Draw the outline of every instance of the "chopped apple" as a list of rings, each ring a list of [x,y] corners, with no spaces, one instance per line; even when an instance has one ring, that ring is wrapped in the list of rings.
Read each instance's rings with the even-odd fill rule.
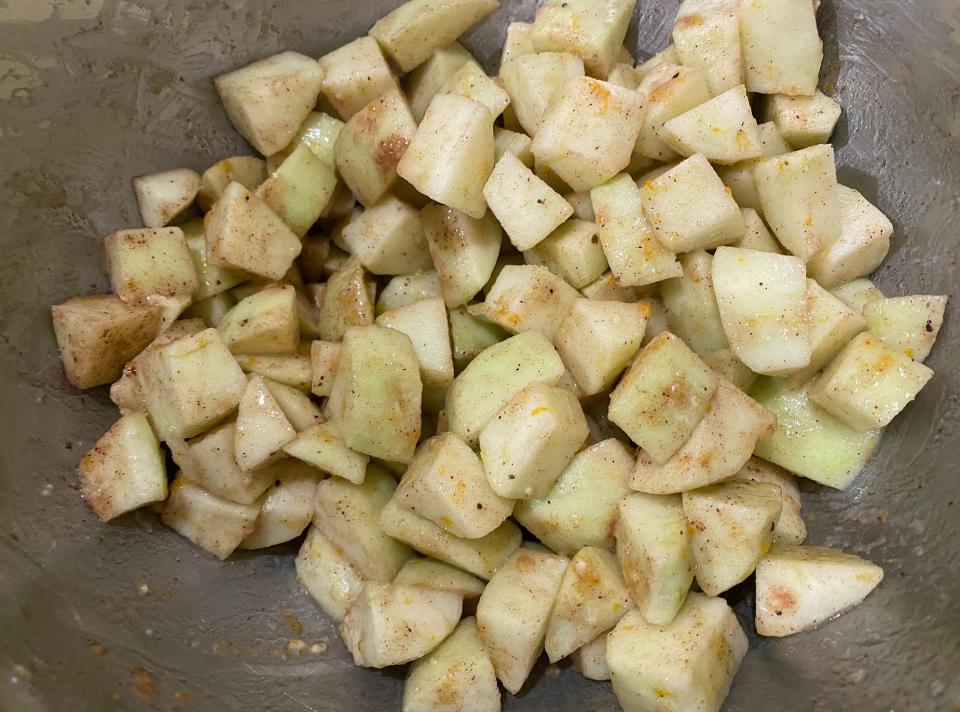
[[[392,196],[388,196],[352,219],[343,229],[341,234],[344,244],[366,269],[375,274],[406,274],[431,268],[432,264],[419,213],[414,207]]]
[[[754,372],[771,375],[787,375],[811,364],[812,349],[805,266],[801,258],[732,247],[719,247],[713,258],[712,279],[722,324],[732,351]]]
[[[215,78],[215,85],[228,116],[241,135],[245,138],[264,156],[271,156],[288,145],[309,113],[315,108],[324,76],[323,69],[313,59],[294,52],[283,52]]]
[[[540,499],[548,494],[590,432],[577,398],[567,390],[534,382],[513,396],[483,428],[479,434],[480,453],[489,483],[499,496],[513,499]]]
[[[165,500],[167,496],[167,479],[164,461],[157,438],[144,414],[135,412],[121,417],[111,427],[81,459],[79,467],[81,490],[84,500],[104,522],[140,507]]]
[[[485,650],[477,629],[476,618],[470,617],[462,620],[454,631],[434,650],[412,664],[404,686],[402,712],[444,712],[456,710],[469,710],[473,712],[501,712],[501,697],[494,668]]]
[[[501,66],[500,76],[511,99],[511,107],[516,113],[517,119],[527,134],[534,136],[539,128],[544,114],[555,91],[569,80],[584,76],[584,65],[582,60],[569,52],[558,51],[556,52],[530,52],[504,61]]]
[[[291,285],[279,285],[266,288],[242,300],[221,318],[218,328],[219,333],[232,352],[250,354],[291,354],[297,349],[300,334],[296,306],[296,290]]]
[[[267,177],[266,165],[263,159],[252,156],[235,156],[219,161],[206,170],[201,177],[201,183],[197,196],[197,202],[204,211],[208,211],[221,196],[228,184],[232,182],[238,182],[250,191],[254,191]]]
[[[948,299],[948,296],[935,296],[916,295],[888,299],[882,298],[867,302],[863,309],[866,325],[871,334],[893,348],[904,353],[915,361],[922,363],[930,353],[944,320],[944,313]]]
[[[161,522],[188,539],[198,546],[221,559],[226,559],[254,529],[259,510],[257,504],[242,504],[222,499],[190,481],[179,477],[170,485],[170,493],[163,510]]]
[[[314,498],[320,474],[317,470],[295,463],[288,471],[279,476],[260,501],[260,509],[253,531],[240,543],[239,548],[249,550],[270,547],[299,537],[310,523],[314,513]]]
[[[428,59],[409,74],[406,80],[406,92],[412,114],[418,123],[422,120],[429,104],[434,97],[453,75],[469,61],[473,60],[472,55],[458,41],[450,45],[436,50]]]
[[[676,336],[668,332],[657,337],[640,352],[628,371],[610,397],[609,418],[620,427],[658,464],[666,463],[690,437],[707,412],[717,387],[717,379],[709,367]]]
[[[859,557],[822,547],[784,546],[775,548],[757,565],[756,584],[756,628],[760,635],[780,637],[809,630],[859,604],[882,581],[884,573],[881,567]]]
[[[523,265],[508,265],[502,269],[488,293],[484,303],[470,310],[477,315],[482,316],[513,333],[536,331],[543,334],[548,340],[553,340],[568,310],[578,297],[577,291],[560,277],[541,266]]]
[[[619,58],[630,21],[636,4],[636,0],[548,0],[539,7],[531,29],[530,38],[536,51],[570,51],[582,59],[588,71],[595,76],[606,76]]]
[[[632,599],[644,620],[653,625],[668,625],[673,621],[687,597],[693,578],[688,531],[680,495],[652,495],[636,493],[622,499],[619,505],[619,517],[615,529],[617,555],[626,585]]]
[[[362,36],[321,57],[318,62],[323,74],[320,90],[344,121],[348,120],[366,106],[397,86],[396,81],[375,39],[369,36]]]
[[[548,622],[568,561],[563,557],[527,548],[520,548],[500,567],[488,583],[477,605],[477,623],[480,636],[494,666],[498,678],[510,693],[516,694],[525,682],[542,650]]]
[[[198,276],[182,230],[178,227],[116,231],[105,238],[105,248],[111,284],[115,293],[125,302],[135,302],[152,295],[172,297],[182,295],[190,298],[199,288]]]
[[[630,492],[629,482],[634,463],[633,453],[622,441],[611,438],[580,451],[561,474],[554,486],[545,498],[517,501],[513,515],[525,528],[553,550],[564,555],[571,556],[581,548],[587,546],[612,549],[614,545],[613,531],[618,515],[618,502]]]
[[[393,583],[368,581],[350,607],[340,625],[340,633],[357,666],[380,668],[406,663],[421,658],[439,645],[455,628],[462,612],[462,598],[455,593]]]
[[[396,501],[391,500],[384,506],[380,518],[380,527],[385,534],[398,540],[422,553],[459,568],[485,580],[489,580],[521,543],[521,531],[508,519],[491,533],[478,539],[467,539],[453,535],[427,519],[401,507]]]
[[[295,564],[298,581],[318,603],[325,613],[336,622],[342,621],[347,611],[362,589],[364,582],[355,568],[344,556],[343,550],[324,536],[318,527],[311,526],[295,560]]]
[[[658,136],[683,157],[701,153],[712,162],[728,164],[760,157],[763,152],[757,123],[753,116],[745,87],[741,84],[718,95],[708,101],[665,122],[659,132]]]
[[[664,465],[656,465],[641,451],[630,485],[636,490],[652,494],[667,494],[686,491],[713,484],[736,474],[749,458],[758,440],[773,433],[777,428],[776,416],[728,382],[718,378],[716,391],[705,415],[700,421],[688,439]]]
[[[810,96],[816,91],[823,54],[823,45],[817,29],[814,4],[808,0],[753,0],[740,3],[740,30],[747,87],[750,92]]]
[[[242,470],[252,470],[271,461],[282,450],[283,446],[292,441],[296,436],[296,432],[289,422],[261,376],[254,376],[249,382],[240,400],[236,424],[235,447],[236,462]]]
[[[584,547],[570,561],[564,574],[547,624],[544,647],[550,661],[555,662],[567,656],[614,626],[634,606],[632,602],[615,556],[607,550],[593,547]]]
[[[429,558],[412,558],[406,562],[393,581],[397,583],[454,592],[462,596],[465,600],[476,599],[481,595],[486,583],[477,577],[451,565]]]
[[[699,593],[691,593],[675,619],[667,627],[647,623],[638,610],[628,613],[607,637],[607,658],[615,695],[624,712],[646,712],[659,709],[680,710],[720,710],[735,674],[748,648],[748,641],[735,614],[726,601],[720,598],[711,598]]]
[[[683,339],[691,349],[702,357],[730,346],[724,332],[713,284],[713,256],[704,250],[697,250],[680,256],[680,263],[683,269],[683,276],[663,281],[660,291],[670,330]]]
[[[140,353],[159,334],[163,312],[159,305],[145,303],[127,304],[113,294],[73,298],[51,308],[56,341],[61,352],[64,371],[69,383],[80,390],[113,382],[121,376],[124,365]]]
[[[678,155],[660,138],[661,127],[669,120],[707,102],[711,96],[703,73],[693,68],[680,66],[678,60],[671,63],[663,63],[647,72],[641,80],[637,90],[645,99],[641,128],[634,149],[634,154],[660,161],[671,161]]]
[[[302,248],[299,238],[267,204],[240,184],[233,182],[228,185],[205,219],[206,252],[209,263],[216,266],[225,267],[268,279],[278,280],[284,277]]]
[[[715,96],[743,83],[745,75],[740,41],[740,0],[688,0],[679,7],[672,31],[673,45],[679,64],[695,68],[702,72],[711,93]]]
[[[809,398],[812,381],[800,386],[777,379],[760,379],[751,390],[751,396],[776,415],[778,422],[777,431],[757,441],[756,455],[796,474],[837,489],[845,489],[851,484],[868,460],[876,453],[882,434],[879,430],[858,432],[819,407]]]
[[[148,228],[158,228],[168,225],[193,204],[201,186],[201,176],[191,169],[183,168],[156,174],[140,176],[133,179],[133,185],[139,209],[144,225]]]

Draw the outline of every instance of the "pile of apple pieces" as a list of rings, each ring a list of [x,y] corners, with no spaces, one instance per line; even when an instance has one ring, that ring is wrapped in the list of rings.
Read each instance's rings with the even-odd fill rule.
[[[219,558],[296,539],[309,527],[295,564],[301,582],[340,627],[357,664],[378,668],[412,661],[403,710],[500,709],[499,687],[518,693],[543,649],[552,662],[572,655],[588,678],[610,680],[624,710],[719,708],[748,644],[723,594],[756,573],[756,630],[775,637],[807,630],[861,601],[882,579],[882,569],[853,555],[806,545],[796,475],[843,490],[877,450],[882,431],[933,376],[924,363],[942,324],[945,296],[886,297],[866,278],[886,257],[893,227],[858,191],[838,184],[830,138],[841,107],[816,89],[822,49],[810,0],[688,0],[679,7],[671,46],[637,67],[622,45],[634,0],[546,0],[533,22],[509,25],[499,76],[489,77],[456,38],[497,6],[496,0],[413,0],[377,22],[369,33],[318,60],[288,51],[217,78],[217,88],[233,124],[263,157],[226,158],[199,175],[186,168],[134,179],[145,228],[115,231],[105,241],[113,295],[78,297],[52,309],[67,378],[79,389],[106,384],[123,415],[80,463],[83,497],[104,521],[143,506],[159,507],[164,523]],[[177,469],[169,489],[163,442]],[[752,115],[751,94],[762,108],[763,124]]]

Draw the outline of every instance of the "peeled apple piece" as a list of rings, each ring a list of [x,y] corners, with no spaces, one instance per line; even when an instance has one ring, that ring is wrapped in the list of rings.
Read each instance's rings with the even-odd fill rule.
[[[823,547],[784,546],[774,548],[756,567],[756,628],[760,635],[780,637],[808,630],[857,605],[882,581],[884,573],[882,568],[862,558]]]
[[[807,284],[804,264],[799,258],[739,248],[720,247],[714,255],[712,277],[722,324],[731,348],[740,360],[754,372],[769,375],[785,375],[805,367],[810,363],[812,352],[807,302]]]

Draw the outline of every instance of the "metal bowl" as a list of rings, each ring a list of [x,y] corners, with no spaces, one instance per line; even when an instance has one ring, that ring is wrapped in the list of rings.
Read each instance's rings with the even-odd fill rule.
[[[139,224],[129,178],[182,165],[201,170],[216,159],[247,150],[218,105],[211,77],[285,48],[319,56],[362,33],[398,1],[6,0],[0,3],[0,326],[0,434],[0,708],[17,712],[131,709],[184,710],[277,709],[380,711],[399,709],[403,674],[354,668],[330,623],[294,581],[291,546],[216,562],[143,511],[102,527],[81,502],[77,492],[76,461],[116,416],[104,390],[80,394],[65,383],[55,348],[47,306],[74,295],[106,291],[100,239],[115,228]],[[727,710],[948,710],[960,706],[960,481],[960,412],[956,401],[959,311],[953,307],[929,362],[938,375],[888,431],[880,453],[847,492],[809,487],[803,496],[811,543],[835,546],[867,556],[884,567],[887,578],[863,605],[816,631],[780,640],[754,638],[726,705]],[[858,189],[893,219],[896,229],[893,248],[877,279],[888,294],[953,293],[958,274],[960,210],[960,7],[952,0],[825,0],[818,13],[827,48],[823,81],[833,85],[845,112],[834,138],[841,181]],[[504,695],[506,710],[616,710],[610,685],[586,681],[564,665],[538,668],[520,696]],[[495,68],[507,21],[532,17],[536,2],[504,0],[503,7],[464,40],[489,69]],[[666,45],[676,1],[641,0],[629,45],[642,57]],[[746,629],[752,632],[747,594],[737,604]]]

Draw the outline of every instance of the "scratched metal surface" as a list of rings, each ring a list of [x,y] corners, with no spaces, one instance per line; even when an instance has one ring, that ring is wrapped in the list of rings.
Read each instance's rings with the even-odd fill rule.
[[[111,710],[355,710],[362,712],[399,709],[402,673],[360,670],[350,665],[331,625],[295,585],[291,549],[215,562],[143,513],[101,527],[78,500],[74,470],[80,455],[114,418],[104,391],[80,395],[64,383],[55,351],[46,306],[75,294],[104,290],[100,238],[113,229],[138,223],[128,179],[137,174],[186,165],[201,170],[214,160],[245,149],[216,103],[211,76],[288,47],[316,56],[364,32],[390,2],[270,0],[0,0],[0,434],[0,709],[12,712]],[[890,430],[879,455],[849,492],[806,491],[811,543],[834,545],[869,556],[887,570],[887,579],[863,606],[818,631],[783,640],[754,640],[727,703],[727,710],[950,710],[960,706],[960,496],[957,389],[958,309],[953,307],[930,362],[938,376]],[[845,112],[835,138],[841,180],[858,188],[892,217],[897,227],[893,250],[878,279],[888,293],[955,293],[960,219],[960,7],[955,0],[825,0],[819,14],[827,45],[825,80],[834,83]],[[583,681],[573,670],[545,671],[517,698],[505,696],[506,710],[616,710],[608,685]],[[642,57],[665,44],[676,2],[641,0],[630,44]],[[504,2],[504,6],[465,41],[492,70],[507,20],[531,18],[536,2]],[[287,653],[292,638],[328,646],[324,652]]]

